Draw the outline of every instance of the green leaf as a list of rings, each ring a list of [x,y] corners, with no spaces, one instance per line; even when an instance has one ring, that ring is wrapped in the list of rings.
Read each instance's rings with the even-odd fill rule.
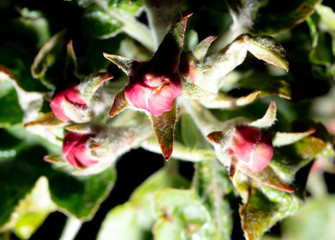
[[[247,240],[254,240],[258,239],[271,227],[279,220],[296,213],[301,208],[303,200],[302,199],[300,190],[295,192],[294,194],[281,191],[271,187],[255,185],[255,182],[250,182],[241,174],[235,174],[234,183],[240,193],[244,203],[245,203],[240,209],[240,214],[242,221],[242,227]]]
[[[64,172],[58,172],[48,175],[50,192],[52,201],[64,212],[83,220],[90,220],[98,209],[102,201],[106,198],[113,186],[116,179],[115,170],[111,167],[101,173],[89,176],[72,176]]]
[[[246,0],[245,1],[239,0],[228,0],[228,5],[233,15],[234,23],[241,28],[256,34],[263,34],[270,35],[278,33],[293,27],[308,17],[314,10],[314,8],[321,0],[299,0],[292,2],[281,2],[261,0],[260,1]]]
[[[156,192],[154,199],[154,208],[157,219],[154,226],[153,231],[155,239],[159,240],[172,239],[180,240],[182,239],[193,238],[206,239],[209,230],[207,227],[208,222],[212,221],[210,214],[200,199],[194,191],[188,190],[167,189]]]
[[[293,144],[279,148],[275,148],[273,159],[271,160],[270,165],[277,174],[286,182],[290,182],[294,176],[299,170],[310,162],[318,156],[323,155],[331,155],[334,150],[330,143],[325,142],[319,138],[312,136],[308,136],[297,142]]]
[[[40,79],[45,86],[54,91],[56,85],[60,77],[63,81],[64,76],[63,75],[63,70],[65,65],[60,63],[59,59],[65,59],[66,32],[67,31],[63,30],[54,35],[49,41],[45,43],[39,51],[35,58],[31,67],[31,73],[34,78]]]
[[[41,93],[37,92],[30,92],[26,91],[20,87],[17,79],[14,79],[5,69],[2,73],[0,69],[0,84],[5,83],[4,90],[6,92],[0,93],[0,96],[4,94],[9,90],[10,86],[14,88],[16,91],[17,99],[20,106],[16,111],[20,111],[21,110],[23,111],[23,115],[22,122],[26,122],[36,118],[38,116],[40,108],[42,107],[43,101],[43,97]],[[3,105],[6,106],[8,105]]]
[[[246,105],[251,103],[256,100],[261,92],[262,91],[254,91],[248,95],[236,98],[229,96],[226,94],[222,92],[220,92],[214,97],[204,99],[200,99],[201,104],[205,106],[206,108],[210,108],[229,109],[238,107]]]
[[[0,200],[0,208],[1,212],[0,219],[0,226],[2,227],[10,221],[13,213],[14,213],[21,200],[25,198],[27,194],[31,192],[36,182],[40,178],[41,174],[45,174],[48,169],[48,164],[42,161],[43,157],[46,153],[45,149],[37,146],[28,148],[25,145],[25,149],[21,148],[13,151],[20,151],[10,160],[0,162],[0,188],[2,193]]]
[[[174,172],[171,172],[168,167],[160,170],[151,176],[134,191],[128,202],[113,209],[109,212],[104,220],[101,228],[98,234],[98,240],[113,239],[123,240],[134,239],[145,239],[151,235],[151,230],[155,217],[151,207],[153,200],[153,196],[156,191],[169,187],[174,187],[178,188],[183,187],[187,187],[188,183],[184,179]]]
[[[274,147],[279,147],[291,144],[300,140],[314,133],[316,129],[312,128],[311,129],[304,132],[294,133],[289,133],[277,132],[273,138],[272,143]]]
[[[0,36],[3,40],[0,45],[0,53],[1,51],[0,59],[1,71],[7,69],[6,73],[10,75],[12,79],[16,79],[19,87],[27,91],[39,91],[43,90],[43,85],[33,79],[30,71],[30,67],[34,59],[33,57],[44,42],[50,38],[49,27],[47,20],[41,17],[33,18],[35,19],[20,17],[18,18],[13,18],[0,25]]]
[[[320,22],[325,25],[330,29],[335,30],[335,14],[334,10],[330,7],[325,5],[320,4],[315,7],[315,9],[317,14],[321,17]]]
[[[282,191],[290,193],[294,192],[294,189],[292,188],[280,178],[272,168],[268,166],[268,167],[257,173],[251,174],[246,171],[243,172],[249,176],[249,177],[262,184],[265,185],[275,188]]]
[[[86,6],[83,16],[83,23],[85,27],[90,33],[92,35],[99,38],[108,38],[112,37],[116,35],[122,30],[123,24],[123,23],[119,21],[112,16],[106,11],[103,9],[97,4],[90,4],[87,8]]]
[[[276,104],[274,100],[272,100],[266,112],[263,117],[259,119],[248,124],[250,126],[260,128],[266,128],[272,126],[276,120],[276,115],[277,109]]]
[[[82,85],[85,86],[81,89],[80,89],[84,98],[89,99],[90,99],[102,84],[107,81],[113,78],[112,74],[100,72],[99,73],[95,73],[90,75],[85,78]]]
[[[293,216],[285,219],[282,224],[282,228],[281,229],[286,239],[305,240],[319,239],[320,240],[333,239],[335,236],[332,226],[335,220],[335,200],[334,195],[329,195],[319,198],[309,198],[300,212]]]
[[[20,238],[25,239],[29,239],[32,234],[36,231],[50,213],[56,210],[55,204],[51,201],[48,186],[48,182],[45,177],[41,177],[36,183],[31,193],[22,200],[21,200],[19,205],[15,211],[15,216],[14,220],[15,224],[14,231]]]
[[[249,51],[257,58],[275,66],[288,70],[288,62],[286,58],[286,52],[282,46],[276,40],[269,36],[252,36],[249,34],[243,34],[238,37],[230,44],[218,52],[207,57],[204,61],[203,66],[211,66],[208,70],[203,72],[201,77],[195,83],[205,90],[215,92],[217,92],[223,83],[224,85],[223,78],[232,71],[244,61],[247,55],[247,51]],[[261,90],[260,88],[255,90]]]
[[[177,108],[175,100],[173,109],[167,112],[163,112],[162,114],[157,116],[151,115],[151,118],[155,134],[162,151],[164,157],[167,161],[169,159],[172,153],[173,149],[174,131],[176,122],[177,114]]]
[[[58,210],[84,220],[92,218],[103,200],[107,197],[115,181],[115,170],[111,167],[101,173],[91,176],[83,176],[77,177],[72,175],[67,167],[59,167],[51,168],[51,164],[42,160],[48,153],[43,147],[35,145],[41,142],[48,142],[29,133],[23,129],[18,132],[13,131],[16,135],[15,139],[19,139],[21,143],[17,148],[13,142],[15,154],[10,158],[6,158],[5,161],[0,161],[0,188],[2,192],[2,196],[0,199],[0,209],[2,213],[0,216],[0,227],[8,222],[12,213],[14,212],[19,203],[33,188],[36,182],[41,176],[45,176],[49,183],[49,188],[51,199],[56,205]]]
[[[261,35],[262,36],[257,36],[248,38],[247,43],[247,49],[257,58],[273,65],[284,69],[287,71],[289,70],[289,64],[287,58],[286,60],[287,54],[284,48],[273,38],[269,36],[265,36]]]
[[[23,119],[23,112],[19,103],[17,93],[12,83],[8,80],[4,80],[0,79],[0,107],[1,105],[0,112],[0,127],[7,127],[15,125],[21,123]]]
[[[149,29],[135,18],[136,14],[140,12],[142,5],[142,1],[130,2],[126,0],[113,0],[109,1],[101,0],[90,0],[78,1],[76,0],[71,2],[83,8],[85,12],[82,21],[92,27],[85,30],[90,32],[91,34],[101,38],[109,38],[115,35],[121,31],[127,34],[138,41],[150,50],[154,50],[152,38]]]
[[[201,88],[192,82],[190,81],[184,81],[184,85],[182,91],[182,96],[190,98],[204,98],[209,97],[214,95],[214,93],[201,89]]]

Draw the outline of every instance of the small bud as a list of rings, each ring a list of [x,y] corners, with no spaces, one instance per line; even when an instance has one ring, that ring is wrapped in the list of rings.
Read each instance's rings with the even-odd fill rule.
[[[134,107],[148,111],[151,114],[155,116],[160,115],[164,112],[170,111],[173,107],[173,100],[182,94],[182,79],[181,75],[177,73],[163,74],[157,74],[148,72],[144,73],[139,71],[135,71],[130,78],[130,84],[125,87],[125,97]]]
[[[239,164],[245,167],[248,171],[252,173],[256,173],[264,169],[268,165],[272,158],[273,154],[273,149],[271,136],[265,134],[260,130],[256,128],[247,126],[237,126],[233,138],[229,145],[228,149],[236,158]]]
[[[60,91],[56,91],[51,101],[50,106],[53,112],[57,118],[63,121],[67,121],[82,122],[86,121],[87,116],[85,118],[87,107],[87,103],[78,90],[78,85],[70,85],[70,86]]]
[[[92,158],[90,151],[90,139],[95,136],[92,134],[83,134],[72,132],[67,132],[64,138],[63,143],[63,154],[64,156],[71,165],[76,168],[83,168],[91,166],[98,163],[98,161],[93,159]]]

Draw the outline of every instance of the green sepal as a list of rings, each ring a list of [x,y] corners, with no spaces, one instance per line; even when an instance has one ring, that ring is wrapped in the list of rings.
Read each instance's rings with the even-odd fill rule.
[[[65,61],[64,71],[64,75],[65,79],[70,79],[74,77],[74,76],[78,76],[77,69],[77,59],[74,50],[73,45],[73,41],[71,40],[67,43],[66,47],[67,53]]]
[[[89,100],[99,88],[103,83],[113,78],[113,77],[110,73],[104,72],[98,72],[100,73],[95,73],[90,75],[85,78],[82,85],[84,86],[79,89],[85,99]]]
[[[248,124],[250,126],[260,128],[266,128],[271,126],[275,123],[276,119],[277,108],[276,105],[275,100],[272,100],[266,112],[263,117]]]
[[[252,174],[242,169],[240,170],[242,171],[252,179],[264,185],[269,186],[276,189],[286,192],[290,193],[294,192],[294,189],[281,179],[272,168],[268,166],[266,168],[259,172]]]
[[[129,103],[125,97],[124,90],[121,90],[121,91],[117,93],[114,99],[113,105],[111,111],[110,109],[109,116],[112,117],[113,117],[124,110],[125,109],[130,106],[130,101]]]
[[[104,57],[115,64],[116,65],[125,73],[128,75],[126,76],[130,76],[133,70],[137,64],[138,62],[134,60],[126,58],[121,56],[104,53],[103,52]]]
[[[204,59],[211,44],[217,37],[218,36],[209,36],[203,40],[192,49],[192,52],[194,56],[195,56],[197,60],[202,61]]]
[[[205,98],[210,97],[214,95],[215,95],[215,93],[207,91],[202,89],[194,83],[190,81],[186,80],[185,82],[184,80],[184,85],[182,89],[182,95],[183,97],[194,98]]]
[[[184,43],[184,34],[186,29],[187,21],[191,14],[184,16],[180,16],[175,22],[168,33],[165,36],[163,40],[159,46],[155,54],[152,58],[147,64],[152,67],[153,71],[158,74],[165,74],[171,72],[176,72],[178,68],[180,56],[183,49]]]
[[[57,154],[50,154],[52,155],[47,155],[43,158],[44,160],[45,161],[50,163],[59,164],[65,164],[68,162],[64,159],[63,155]]]
[[[165,159],[168,160],[173,152],[173,148],[174,132],[176,122],[177,114],[177,106],[176,101],[174,101],[172,110],[165,112],[164,112],[160,115],[157,116],[151,115],[151,118],[155,134],[156,137],[161,148],[162,153]]]
[[[48,112],[50,113],[47,113],[37,119],[36,120],[25,123],[24,126],[26,128],[38,126],[51,127],[62,127],[67,125],[68,123],[60,120],[55,116],[53,112]]]
[[[316,130],[313,126],[312,128],[306,131],[302,132],[296,132],[292,133],[280,132],[275,133],[274,137],[273,138],[272,143],[274,147],[279,147],[287,145],[292,144],[314,133]]]

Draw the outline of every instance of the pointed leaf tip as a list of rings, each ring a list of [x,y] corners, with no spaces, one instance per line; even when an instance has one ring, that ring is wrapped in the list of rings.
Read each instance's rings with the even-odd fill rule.
[[[134,60],[130,59],[127,58],[122,56],[105,53],[103,53],[103,56],[108,60],[112,62],[116,65],[124,72],[129,76],[131,73],[133,69],[135,64],[138,63]]]
[[[166,160],[168,160],[171,156],[173,151],[174,131],[176,122],[177,114],[177,108],[175,100],[173,109],[167,112],[162,113],[162,114],[157,116],[151,115],[151,119],[156,137],[161,149],[163,155]]]
[[[214,131],[216,132],[211,132],[211,133],[207,135],[207,139],[212,142],[218,144],[219,144],[221,140],[223,137],[223,132],[219,131]]]
[[[258,36],[252,37],[247,39],[247,45],[248,51],[249,51],[257,58],[275,66],[282,68],[287,71],[289,71],[289,63],[287,59],[287,54],[286,50],[282,47],[282,45],[273,38],[269,36],[260,35],[262,36]]]
[[[116,94],[112,108],[109,113],[109,115],[111,118],[125,109],[130,106],[130,104],[127,99],[126,100],[124,93],[124,89]]]
[[[212,42],[217,39],[217,36],[209,36],[203,40],[192,49],[192,52],[197,59],[199,60],[203,60]]]

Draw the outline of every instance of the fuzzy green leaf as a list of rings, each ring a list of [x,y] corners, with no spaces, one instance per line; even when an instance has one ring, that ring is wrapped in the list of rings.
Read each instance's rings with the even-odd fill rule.
[[[233,15],[234,23],[244,29],[253,33],[271,35],[291,28],[305,19],[313,12],[315,5],[321,1],[319,0],[298,0],[290,3],[286,2],[285,3],[281,2],[260,0],[261,1],[245,0],[246,1],[238,0],[227,0],[229,7]]]
[[[229,109],[234,108],[246,105],[251,103],[256,100],[261,92],[262,91],[254,91],[248,95],[236,98],[235,98],[228,96],[222,92],[220,92],[214,97],[203,99],[200,100],[201,104],[205,106],[206,108],[210,108]]]
[[[168,170],[168,167],[157,172],[151,176],[134,191],[128,202],[115,208],[110,211],[104,220],[98,235],[98,240],[116,239],[120,240],[137,239],[143,239],[150,234],[153,223],[155,218],[151,208],[154,193],[159,190],[169,187],[174,187],[179,188],[188,186],[187,182],[177,174]]]
[[[333,232],[332,227],[335,220],[335,200],[334,195],[329,195],[319,198],[308,198],[303,208],[300,212],[295,215],[284,220],[281,229],[286,239],[305,240],[310,240],[315,239],[324,240],[331,239],[335,238],[334,230]]]
[[[1,80],[0,78],[0,107],[1,105],[0,112],[0,127],[8,127],[17,124],[21,123],[23,119],[23,112],[19,103],[17,93],[12,83],[8,80]]]
[[[0,45],[0,64],[1,68],[0,71],[7,69],[5,72],[10,75],[12,79],[16,79],[18,86],[26,91],[43,91],[43,85],[38,81],[34,80],[31,75],[30,66],[34,60],[34,56],[41,46],[50,38],[49,25],[46,19],[42,17],[39,17],[31,19],[23,17],[17,17],[9,20],[0,26],[0,36],[3,40]]]
[[[36,183],[34,187],[30,193],[22,200],[20,202],[19,206],[16,208],[15,213],[16,216],[14,221],[15,223],[14,231],[20,238],[25,239],[29,239],[32,234],[36,231],[50,213],[56,210],[56,205],[51,201],[49,192],[48,187],[48,182],[45,177],[41,177]]]
[[[50,192],[52,201],[63,211],[79,219],[88,220],[92,218],[97,210],[101,202],[106,198],[114,184],[116,177],[115,171],[112,167],[107,169],[103,172],[95,175],[87,176],[72,176],[69,174],[59,172],[59,173],[48,176]]]
[[[289,67],[289,64],[287,58],[286,60],[287,54],[285,50],[274,38],[268,36],[264,36],[262,35],[260,36],[251,37],[246,41],[247,43],[247,49],[257,58],[275,66],[282,68],[288,71]]]
[[[201,61],[203,60],[206,55],[209,48],[211,44],[217,37],[215,36],[209,36],[203,40],[192,49],[192,52],[196,58],[197,59]]]
[[[208,233],[207,223],[212,220],[208,211],[195,192],[188,190],[166,189],[157,192],[154,197],[154,208],[157,219],[154,226],[153,231],[155,239],[161,240],[170,239],[181,239],[183,235],[190,238],[194,237],[195,238],[205,239]]]
[[[66,31],[64,30],[59,32],[52,37],[49,41],[45,43],[39,51],[34,60],[31,66],[31,73],[33,77],[37,79],[41,79],[42,83],[47,87],[52,90],[55,88],[56,84],[59,80],[57,77],[63,79],[64,77],[62,71],[65,65],[60,63],[59,60],[65,56],[66,35]],[[56,76],[52,75],[57,71],[61,71]]]
[[[214,93],[204,90],[203,90],[198,86],[192,82],[190,81],[185,81],[183,88],[182,96],[190,98],[205,98],[210,97],[214,95]]]
[[[83,85],[82,89],[80,89],[84,98],[89,99],[90,99],[102,84],[107,81],[113,78],[112,74],[106,73],[101,72],[99,73],[92,74],[86,77],[83,83]]]

